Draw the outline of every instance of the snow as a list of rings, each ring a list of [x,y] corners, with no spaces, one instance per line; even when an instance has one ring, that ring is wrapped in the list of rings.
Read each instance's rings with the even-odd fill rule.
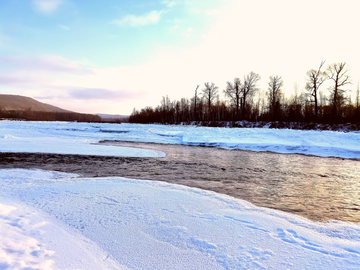
[[[2,194],[0,198],[2,212],[0,218],[3,226],[13,227],[2,231],[2,254],[7,256],[0,256],[0,265],[8,265],[11,270],[22,261],[25,265],[47,269],[53,264],[54,268],[115,269],[127,268],[132,269],[267,269],[355,269],[360,267],[360,226],[341,222],[319,223],[312,222],[300,217],[278,211],[256,207],[247,202],[212,192],[159,182],[134,180],[114,177],[110,178],[82,179],[70,174],[37,170],[8,169],[1,170]],[[7,252],[10,248],[17,250],[15,253]],[[20,207],[23,211],[13,212]],[[22,202],[16,204],[12,201]]]
[[[245,201],[208,191],[160,182],[113,177],[103,178],[82,178],[75,174],[38,170],[0,169],[0,269],[360,269],[360,225],[335,221],[324,223],[314,222],[292,214],[270,209],[257,207]],[[147,125],[124,125],[73,123],[7,122],[0,122],[0,151],[44,152],[69,151],[73,154],[130,155],[152,156],[159,157],[160,153],[135,152],[139,149],[127,148],[122,154],[112,148],[100,149],[96,143],[100,140],[117,140],[212,145],[230,148],[248,147],[247,149],[288,151],[294,153],[304,151],[311,154],[353,157],[358,157],[359,133],[353,133],[256,129],[229,129]],[[302,147],[295,145],[301,142]]]
[[[64,123],[58,122],[8,122],[4,121],[0,123],[0,152],[18,152],[41,153],[67,154],[88,155],[111,156],[144,157],[164,157],[165,153],[158,151],[146,149],[101,145],[95,144],[101,139],[107,138],[105,136],[97,135],[98,130],[92,127],[88,124]]]
[[[128,269],[120,265],[111,258],[103,262],[107,255],[93,243],[79,233],[70,230],[58,222],[51,222],[49,217],[46,219],[34,210],[23,204],[7,199],[0,197],[0,269]]]
[[[360,132],[348,132],[278,129],[254,128],[218,128],[169,125],[111,124],[60,122],[30,122],[0,121],[0,152],[29,152],[66,153],[90,155],[95,154],[100,155],[137,156],[160,157],[165,155],[164,153],[142,149],[129,149],[111,146],[95,145],[100,140],[118,140],[136,142],[151,142],[156,143],[213,146],[231,149],[242,149],[256,151],[270,151],[282,153],[296,153],[321,156],[333,156],[347,158],[360,158]]]

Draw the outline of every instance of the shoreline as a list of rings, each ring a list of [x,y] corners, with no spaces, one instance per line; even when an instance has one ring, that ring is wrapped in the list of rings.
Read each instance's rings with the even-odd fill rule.
[[[348,212],[334,204],[334,199],[326,194],[314,195],[307,194],[313,201],[304,203],[304,199],[298,194],[306,192],[315,192],[302,184],[294,185],[305,179],[314,179],[318,181],[327,180],[329,176],[316,167],[317,163],[330,168],[339,162],[348,163],[358,162],[353,160],[290,154],[285,155],[277,153],[263,152],[256,152],[245,150],[229,150],[215,148],[165,144],[104,141],[99,144],[157,150],[167,153],[165,157],[151,158],[95,156],[29,153],[0,153],[0,168],[29,168],[76,173],[83,177],[104,177],[117,176],[135,179],[160,181],[213,191],[250,202],[257,206],[271,208],[299,215],[314,221],[343,220],[341,221],[359,223],[360,219],[355,219],[351,212]],[[295,164],[306,164],[308,171],[297,168]],[[325,209],[319,209],[318,205],[326,205]],[[313,171],[309,171],[314,164]]]

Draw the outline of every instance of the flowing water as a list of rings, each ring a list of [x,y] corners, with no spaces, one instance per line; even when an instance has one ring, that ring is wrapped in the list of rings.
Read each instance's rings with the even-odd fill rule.
[[[360,223],[360,161],[338,158],[327,158],[294,154],[281,154],[269,152],[259,152],[176,145],[168,145],[144,144],[143,147],[149,148],[166,152],[168,156],[164,159],[169,162],[160,166],[149,167],[153,179],[161,178],[170,182],[208,189],[223,193],[252,202],[256,205],[273,208],[301,215],[313,220],[324,221],[333,219]]]
[[[119,176],[140,179],[160,180],[214,191],[249,201],[256,205],[280,210],[300,215],[316,221],[339,220],[360,223],[360,161],[340,158],[327,158],[294,154],[280,154],[268,152],[257,152],[238,150],[229,150],[206,147],[144,143],[108,142],[103,143],[121,146],[139,147],[157,150],[167,153],[166,158],[137,158],[39,154],[4,153],[0,154],[0,168],[36,168],[79,173],[85,176],[95,177],[110,176]]]

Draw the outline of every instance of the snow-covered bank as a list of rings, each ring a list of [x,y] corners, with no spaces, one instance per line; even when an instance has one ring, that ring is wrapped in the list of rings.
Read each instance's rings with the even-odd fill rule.
[[[37,266],[47,262],[45,269],[53,263],[55,268],[76,268],[84,261],[90,259],[96,264],[80,267],[88,269],[109,269],[116,264],[113,259],[122,266],[132,269],[358,269],[360,265],[360,226],[340,222],[316,223],[297,216],[254,206],[247,202],[211,192],[153,181],[142,181],[120,178],[80,179],[62,173],[16,169],[14,170],[0,170],[0,181],[2,185],[0,200],[3,206],[0,220],[4,226],[14,226],[19,238],[14,238],[11,230],[4,234],[8,237],[8,245],[16,244],[17,239],[28,243],[22,256],[15,252],[10,252],[6,247],[1,250],[0,265],[5,265],[10,261],[14,266],[16,261],[22,259],[25,263],[38,259]],[[21,212],[12,212],[14,206],[20,211],[21,204],[13,205],[15,201],[31,206]],[[19,246],[14,246],[13,249],[21,251]],[[31,241],[36,248],[29,246]]]
[[[148,142],[170,144],[213,146],[231,149],[241,149],[257,151],[270,151],[282,153],[293,153],[308,154],[320,156],[334,156],[346,158],[360,158],[360,132],[344,132],[304,130],[249,128],[234,129],[187,126],[144,125],[136,124],[77,123],[57,122],[24,122],[0,121],[0,152],[39,151],[55,153],[73,153],[111,155],[130,155],[130,149],[121,150],[116,147],[91,146],[91,144],[103,140],[116,140],[138,142]],[[154,156],[160,156],[164,154],[139,150],[135,155]]]
[[[345,123],[347,124],[330,124],[307,122],[285,122],[277,121],[273,122],[263,121],[251,122],[244,120],[240,121],[202,121],[184,122],[180,125],[188,125],[212,127],[249,128],[258,128],[281,129],[309,130],[315,130],[319,131],[326,130],[330,131],[349,132],[360,131],[360,124]]]
[[[28,122],[2,121],[0,124],[0,152],[17,152],[40,153],[66,154],[89,155],[112,156],[141,157],[163,157],[167,154],[159,151],[145,149],[125,147],[120,147],[100,145],[96,144],[98,141],[96,133],[97,129],[92,129],[91,124],[64,123],[56,122]],[[79,132],[86,132],[90,129],[88,133],[81,136],[77,136]]]

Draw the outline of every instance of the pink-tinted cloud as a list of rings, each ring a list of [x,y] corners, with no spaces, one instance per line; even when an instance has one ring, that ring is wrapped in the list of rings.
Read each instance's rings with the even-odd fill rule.
[[[29,78],[19,77],[11,75],[0,75],[0,85],[16,85],[30,83],[34,82],[35,81]]]
[[[85,100],[118,100],[135,99],[144,96],[144,93],[136,93],[130,92],[123,90],[116,91],[108,89],[96,88],[73,88],[68,91],[70,98]]]
[[[90,68],[84,67],[80,64],[74,61],[72,61],[60,56],[47,55],[43,56],[34,58],[23,57],[7,56],[0,56],[0,61],[8,66],[8,67],[17,69],[18,70],[38,70],[52,72],[59,72],[72,74],[77,75],[85,75],[94,73]]]

